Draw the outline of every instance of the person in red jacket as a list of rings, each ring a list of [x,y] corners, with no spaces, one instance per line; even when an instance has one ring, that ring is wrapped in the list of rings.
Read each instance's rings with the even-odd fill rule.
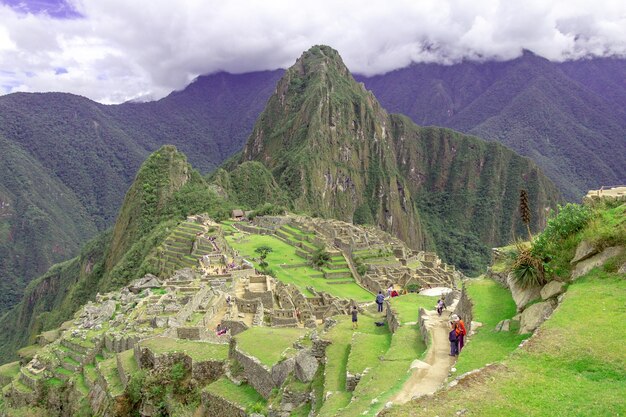
[[[467,332],[463,321],[458,315],[454,314],[451,317],[452,321],[456,324],[456,326],[458,337],[459,351],[460,353],[464,345],[464,339]]]

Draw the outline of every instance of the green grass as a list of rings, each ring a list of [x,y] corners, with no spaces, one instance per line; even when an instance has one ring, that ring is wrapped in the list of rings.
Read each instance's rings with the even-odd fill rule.
[[[75,379],[75,386],[79,392],[86,396],[89,394],[89,388],[86,383],[85,380],[85,376],[82,374],[78,374]],[[50,382],[51,380],[47,381]]]
[[[52,387],[56,388],[61,386],[65,383],[63,381],[57,378],[51,378],[45,381],[45,382],[48,387]],[[83,390],[79,386],[79,388],[86,396],[88,393],[88,389],[85,390],[87,391],[82,391]],[[83,375],[78,375],[81,376]]]
[[[307,332],[305,329],[293,328],[281,328],[253,327],[241,333],[236,336],[237,346],[240,350],[254,356],[264,364],[270,367],[279,362],[284,356],[286,351],[292,350],[292,344]]]
[[[495,326],[502,320],[512,318],[516,313],[516,306],[509,291],[496,282],[490,279],[473,279],[466,282],[468,294],[474,304],[473,319],[483,324],[471,338],[464,348],[459,358],[456,366],[458,375],[494,362],[500,361],[513,351],[526,336],[519,335],[515,332],[493,332]]]
[[[107,382],[108,392],[114,397],[118,396],[123,394],[124,388],[119,376],[116,359],[114,358],[110,358],[98,364],[100,372],[106,381]]]
[[[139,371],[139,367],[135,359],[134,354],[134,349],[130,349],[125,351],[118,354],[123,369],[131,374],[135,373]]]
[[[420,295],[415,293],[410,293],[408,294],[391,298],[391,304],[392,310],[396,311],[401,323],[414,322],[418,321],[418,316],[419,308],[423,307],[427,310],[434,309],[437,299],[436,297]]]
[[[18,361],[9,363],[0,366],[0,385],[3,386],[7,384],[19,373],[20,369],[20,363]]]
[[[97,370],[95,369],[95,365],[91,364],[88,364],[84,366],[83,371],[85,378],[85,379],[89,380],[92,384],[97,380],[98,376]]]
[[[360,301],[368,301],[372,299],[372,294],[355,283],[345,284],[330,284],[322,278],[311,278],[311,275],[319,275],[321,272],[310,267],[282,268],[281,264],[291,265],[304,263],[308,261],[295,254],[296,248],[272,236],[251,234],[243,236],[243,240],[238,242],[234,235],[226,237],[229,244],[243,256],[250,260],[259,256],[253,250],[262,245],[269,245],[274,251],[269,253],[266,260],[278,279],[286,283],[291,283],[297,285],[307,296],[311,295],[305,288],[310,286],[319,291],[323,291],[342,298],[350,298]],[[253,263],[258,269],[258,262]]]
[[[223,377],[207,386],[205,390],[213,394],[223,398],[240,406],[245,410],[249,410],[255,406],[260,405],[264,406],[266,402],[262,396],[251,386],[245,383],[238,386],[225,377]]]
[[[350,352],[346,367],[347,371],[353,374],[360,374],[367,368],[372,368],[378,365],[381,359],[390,347],[391,335],[389,334],[380,335],[355,332],[352,337]]]
[[[171,352],[183,352],[191,357],[193,361],[207,361],[211,360],[224,361],[228,358],[228,345],[224,344],[217,344],[206,342],[177,339],[162,337],[156,337],[141,341],[139,345],[149,348],[154,354],[161,354]]]
[[[388,416],[407,416],[428,415],[453,416],[459,409],[468,409],[467,415],[491,417],[524,416],[618,416],[626,414],[626,403],[623,396],[626,391],[626,357],[623,353],[626,340],[626,333],[616,331],[618,324],[626,322],[626,281],[622,277],[595,269],[585,277],[579,279],[570,286],[560,306],[549,320],[545,322],[539,332],[523,349],[516,351],[505,360],[502,367],[457,388],[444,392],[432,399],[428,399],[392,410]]]
[[[354,332],[364,333],[384,338],[388,338],[390,333],[387,326],[379,327],[375,326],[374,322],[380,320],[380,317],[367,313],[359,314],[359,328],[355,332],[351,328],[351,321],[349,316],[339,316],[334,318],[339,322],[322,337],[329,340],[333,343],[327,347],[326,353],[327,361],[325,366],[324,393],[332,392],[332,395],[325,401],[320,410],[319,416],[334,416],[341,409],[350,403],[353,394],[345,390],[347,365],[349,360],[352,339]],[[375,372],[373,369],[368,375]],[[375,369],[379,369],[380,363],[379,364]]]

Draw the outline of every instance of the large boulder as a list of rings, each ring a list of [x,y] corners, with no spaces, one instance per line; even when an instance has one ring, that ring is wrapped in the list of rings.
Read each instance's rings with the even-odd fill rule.
[[[618,273],[621,274],[626,274],[626,261],[625,264],[624,262],[620,268],[619,267]]]
[[[281,386],[287,378],[292,371],[293,371],[295,366],[295,362],[294,358],[289,358],[273,366],[271,370],[271,376],[272,380],[276,386]]]
[[[553,306],[551,302],[546,301],[534,304],[525,309],[521,316],[520,330],[519,333],[521,334],[533,332],[535,330],[551,315],[554,310]]]
[[[577,247],[576,252],[573,258],[570,263],[573,264],[588,258],[598,253],[599,252],[596,247],[587,241],[583,240]]]
[[[555,297],[561,294],[565,291],[565,284],[559,281],[551,281],[542,288],[540,292],[542,300],[546,300],[550,298]]]
[[[575,268],[572,272],[571,278],[574,280],[586,274],[596,267],[604,265],[607,260],[611,258],[620,255],[625,251],[624,247],[618,246],[610,247],[605,249],[601,252],[585,260],[581,261],[577,263]]]
[[[539,299],[541,295],[540,293],[542,286],[534,286],[529,288],[523,289],[517,285],[515,281],[512,273],[509,273],[507,277],[507,285],[510,290],[517,307],[517,312],[523,311],[527,304],[535,300]]]
[[[302,382],[308,382],[312,381],[318,368],[318,362],[314,356],[307,352],[301,352],[296,358],[295,374],[298,380]]]

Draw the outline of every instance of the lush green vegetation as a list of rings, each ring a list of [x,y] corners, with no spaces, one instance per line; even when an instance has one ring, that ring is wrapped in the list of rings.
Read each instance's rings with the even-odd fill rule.
[[[494,363],[502,360],[516,348],[527,335],[518,335],[515,331],[505,332],[494,332],[496,325],[502,320],[512,318],[516,313],[516,306],[509,291],[493,280],[483,278],[466,281],[466,287],[473,304],[473,320],[482,323],[482,327],[477,329],[477,333],[472,336],[470,342],[466,344],[456,364],[457,371],[456,376],[468,371],[479,368],[489,363]]]
[[[154,337],[156,338],[147,339],[141,342],[141,346],[145,346],[155,353],[158,354],[169,352],[182,352],[188,355],[195,361],[222,360],[226,360],[228,356],[228,346],[223,344],[216,344],[207,342],[178,339],[163,337]]]
[[[258,327],[253,327],[241,333],[236,336],[237,346],[240,350],[254,356],[270,368],[288,355],[290,351],[293,353],[293,343],[306,334],[306,330],[297,328],[280,328]],[[259,343],[259,341],[271,341],[271,343]]]
[[[291,283],[296,285],[306,294],[310,295],[306,287],[310,286],[319,291],[324,291],[336,296],[347,298],[352,298],[359,301],[367,301],[373,297],[370,293],[355,283],[337,284],[331,284],[321,276],[319,271],[307,265],[307,260],[296,255],[296,248],[273,236],[237,233],[226,237],[228,243],[242,255],[259,267],[261,262],[253,260],[259,255],[255,253],[257,248],[264,246],[272,247],[272,252],[268,253],[265,260],[268,264],[268,268],[276,278],[286,283]],[[294,268],[293,265],[303,265]]]
[[[623,308],[626,298],[626,282],[619,275],[595,269],[591,274],[571,284],[561,305],[543,326],[541,332],[524,348],[509,356],[501,365],[473,379],[472,384],[464,384],[462,388],[445,391],[433,399],[423,400],[416,404],[398,408],[385,414],[391,416],[404,416],[423,415],[422,409],[428,408],[428,415],[453,416],[458,410],[465,409],[473,415],[488,416],[553,415],[574,415],[597,416],[620,415],[626,410],[622,394],[626,388],[626,359],[623,354],[623,348],[626,338],[622,332],[616,331],[616,324],[626,320],[626,313]],[[467,349],[472,347],[472,343],[468,344]]]
[[[228,379],[223,377],[207,386],[205,390],[213,394],[223,398],[233,403],[238,405],[249,412],[261,412],[265,411],[265,400],[253,387],[247,384],[236,385]]]
[[[392,336],[386,326],[379,327],[374,324],[381,319],[379,313],[366,312],[359,316],[359,327],[357,331],[350,330],[350,318],[343,316],[338,318],[338,324],[324,336],[333,342],[327,349],[327,361],[325,369],[326,378],[324,384],[324,392],[332,392],[320,410],[320,416],[347,415],[345,416],[375,415],[400,387],[409,375],[408,370],[412,361],[422,356],[426,349],[417,325],[403,325]],[[409,294],[392,299],[394,308],[398,313],[403,323],[414,321],[420,307],[429,308],[434,304],[436,298]],[[372,368],[362,378],[353,393],[345,391],[346,371],[350,365],[361,369],[364,365]],[[364,334],[357,337],[358,346],[353,354],[353,334]],[[375,352],[386,351],[376,360],[372,359],[373,352],[367,352],[368,348]],[[371,403],[375,397],[378,401]]]

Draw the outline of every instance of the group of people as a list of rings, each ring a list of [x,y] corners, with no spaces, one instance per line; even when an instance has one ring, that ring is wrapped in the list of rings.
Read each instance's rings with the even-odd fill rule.
[[[452,314],[450,317],[450,327],[449,338],[451,349],[450,356],[458,356],[464,346],[464,339],[467,332],[463,320],[456,314]]]

